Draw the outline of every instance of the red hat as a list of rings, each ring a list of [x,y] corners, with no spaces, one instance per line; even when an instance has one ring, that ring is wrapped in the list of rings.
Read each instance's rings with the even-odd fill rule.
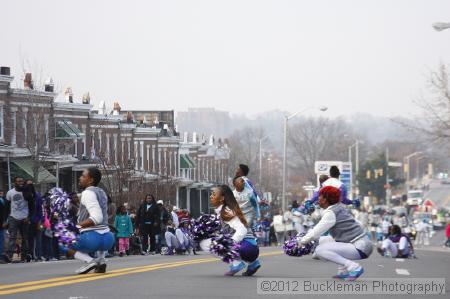
[[[339,189],[335,187],[331,186],[328,186],[321,188],[319,194],[323,196],[331,206],[339,202],[340,198],[340,193],[341,193]]]

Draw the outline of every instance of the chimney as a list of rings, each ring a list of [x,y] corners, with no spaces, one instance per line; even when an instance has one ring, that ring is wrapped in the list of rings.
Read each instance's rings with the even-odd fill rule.
[[[24,88],[27,89],[34,89],[33,84],[32,78],[32,74],[30,73],[26,73],[25,75],[24,84]]]
[[[192,143],[195,144],[197,143],[197,133],[195,132],[193,132],[193,136]]]
[[[71,87],[67,87],[64,94],[65,101],[69,103],[73,103],[73,93]]]
[[[114,101],[113,108],[113,115],[117,115],[116,116],[120,115],[121,108],[119,104],[120,103],[116,101],[115,103]]]
[[[212,135],[210,135],[209,144],[210,146],[214,145],[214,136]]]
[[[82,98],[82,103],[85,104],[90,104],[90,96],[89,92],[88,92],[84,94]]]
[[[44,90],[47,92],[54,92],[54,85],[53,80],[50,76],[46,81],[44,86]]]
[[[188,143],[188,132],[184,132],[184,137],[183,135],[184,139],[183,137],[183,143]]]
[[[106,113],[106,106],[105,101],[100,101],[98,110],[98,114],[101,115],[105,115]]]
[[[0,75],[9,76],[10,76],[10,67],[9,67],[4,66],[0,67]]]

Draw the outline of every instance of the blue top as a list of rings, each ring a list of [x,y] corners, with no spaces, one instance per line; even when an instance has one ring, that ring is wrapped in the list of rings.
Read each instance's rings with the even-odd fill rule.
[[[133,227],[130,216],[126,214],[122,215],[118,214],[115,216],[114,227],[116,228],[117,232],[117,237],[120,238],[126,238],[130,237],[133,233]]]

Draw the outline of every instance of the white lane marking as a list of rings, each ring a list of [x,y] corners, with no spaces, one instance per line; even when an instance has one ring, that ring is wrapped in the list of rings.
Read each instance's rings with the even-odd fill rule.
[[[402,258],[397,258],[396,261],[399,262],[403,262],[406,261]]]
[[[396,269],[396,273],[399,275],[410,275],[409,271],[405,269]]]

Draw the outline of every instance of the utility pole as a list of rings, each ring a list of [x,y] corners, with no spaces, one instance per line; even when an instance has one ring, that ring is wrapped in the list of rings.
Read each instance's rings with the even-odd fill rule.
[[[389,179],[389,150],[387,146],[386,148],[386,205],[389,206],[390,206],[391,193]]]

